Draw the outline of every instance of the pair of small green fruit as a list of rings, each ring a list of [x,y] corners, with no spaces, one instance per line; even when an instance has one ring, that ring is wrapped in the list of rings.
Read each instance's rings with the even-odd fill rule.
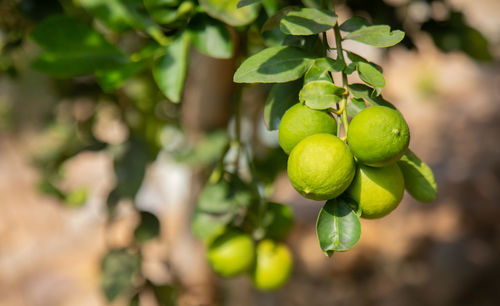
[[[276,242],[269,239],[261,240],[255,248],[254,242],[250,236],[238,230],[227,230],[225,233],[219,236],[209,245],[208,252],[208,259],[214,271],[224,277],[232,277],[246,273],[249,273],[251,279],[256,288],[264,291],[277,289],[285,284],[290,276],[292,268],[292,256],[290,250],[285,244]]]
[[[400,113],[392,108],[381,106],[371,106],[358,113],[350,122],[347,137],[348,146],[336,136],[337,126],[335,118],[325,111],[313,110],[300,102],[289,109],[284,115],[279,127],[279,142],[284,151],[290,155],[288,161],[288,175],[294,188],[305,197],[318,201],[336,198],[345,192],[349,196],[357,202],[364,218],[379,218],[388,214],[397,207],[403,196],[405,185],[402,171],[396,163],[407,150],[410,138],[408,126]]]

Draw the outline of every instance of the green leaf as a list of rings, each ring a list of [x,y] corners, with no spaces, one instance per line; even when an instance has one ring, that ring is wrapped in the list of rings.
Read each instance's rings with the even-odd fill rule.
[[[141,244],[147,241],[156,237],[160,234],[160,222],[157,217],[153,214],[145,211],[140,211],[140,221],[139,225],[135,228],[134,234],[135,240]]]
[[[117,180],[116,193],[115,197],[132,199],[134,198],[142,183],[145,173],[146,166],[149,160],[147,151],[146,151],[144,143],[134,138],[129,140],[125,153],[121,156],[115,159],[114,163],[114,167]]]
[[[334,251],[347,251],[356,245],[360,238],[361,232],[361,225],[358,217],[347,200],[338,198],[336,199],[332,199],[327,201],[319,213],[316,225],[316,231],[320,246],[323,252],[330,257]]]
[[[108,301],[112,301],[120,294],[132,288],[133,283],[132,283],[134,275],[138,273],[140,269],[140,258],[137,254],[133,254],[125,250],[112,250],[104,256],[101,262],[101,286]]]
[[[348,104],[347,105],[347,112],[348,116],[353,117],[356,115],[366,107],[365,101],[363,99],[355,98],[351,98]]]
[[[95,72],[97,80],[102,89],[106,92],[110,92],[121,86],[129,79],[143,71],[149,63],[149,61],[143,60],[144,61],[131,62],[125,63],[109,69],[99,69]]]
[[[296,10],[300,9],[299,8],[298,6],[288,6],[283,8],[270,17],[264,24],[261,29],[261,32],[263,32],[271,30],[280,25],[281,20],[285,15],[291,11]]]
[[[321,110],[330,108],[336,105],[342,98],[345,93],[345,89],[341,87],[337,86],[332,83],[328,81],[318,80],[320,81],[313,81],[306,84],[302,89],[299,94],[299,100],[304,103],[309,107],[313,109]]]
[[[257,3],[259,3],[262,1],[260,0],[239,0],[237,6],[239,8],[240,8]]]
[[[76,207],[80,207],[84,204],[86,203],[88,196],[88,192],[86,188],[80,187],[82,188],[77,188],[66,194],[65,201],[68,205],[68,206],[76,208]]]
[[[191,222],[191,229],[195,237],[200,240],[207,244],[220,234],[223,233],[228,223],[230,223],[234,216],[235,215],[231,213],[225,214],[212,214],[204,212],[199,210],[195,210]]]
[[[224,22],[232,26],[241,26],[246,25],[252,22],[258,16],[258,12],[260,5],[256,3],[241,8],[237,8],[238,0],[200,0],[199,2],[204,11],[212,17]]]
[[[252,192],[245,184],[238,179],[235,178],[229,181],[222,180],[222,181],[212,184],[208,184],[201,192],[197,203],[197,209],[204,212],[216,214],[235,213],[240,209],[249,206],[254,199]]]
[[[164,55],[156,60],[153,67],[153,76],[159,88],[168,99],[175,103],[179,103],[181,99],[183,89],[187,70],[187,65],[189,46],[189,38],[186,32],[180,34],[165,47],[165,55]]]
[[[177,292],[175,287],[169,284],[160,285],[160,286],[155,285],[151,284],[152,288],[153,286],[153,291],[159,306],[173,306],[177,305]]]
[[[346,39],[354,40],[359,42],[378,47],[389,47],[394,45],[400,42],[404,38],[405,34],[403,31],[397,30],[391,31],[389,25],[376,25],[374,26],[369,26],[363,27],[359,29],[348,34],[345,38]]]
[[[112,45],[100,34],[85,24],[70,17],[60,15],[56,15],[45,19],[34,30],[31,37],[44,51],[33,63],[35,68],[53,76],[66,77],[91,74],[96,70],[100,68],[111,68],[128,61],[121,51]]]
[[[274,47],[265,49],[250,57],[243,62],[234,74],[234,82],[239,83],[279,83],[292,81],[297,79],[304,75],[312,62],[312,57],[307,53],[297,48],[286,46]]]
[[[290,206],[272,202],[267,203],[266,211],[262,219],[262,224],[265,230],[265,237],[271,239],[278,241],[285,239],[288,234],[293,226],[294,218],[293,211]]]
[[[167,40],[159,26],[141,9],[143,4],[142,1],[132,0],[77,0],[77,4],[81,5],[110,28],[118,32],[122,32],[131,28],[138,29],[147,33],[162,45],[166,44]]]
[[[357,16],[353,16],[340,25],[340,30],[346,32],[352,32],[369,25],[367,20],[361,17]]]
[[[356,63],[352,62],[344,68],[344,73],[350,75],[348,74],[352,74],[356,69]]]
[[[190,21],[189,26],[189,32],[191,36],[193,44],[199,51],[209,56],[216,58],[231,58],[233,53],[233,44],[231,40],[230,34],[225,24],[219,21],[205,15],[199,14]]]
[[[363,84],[355,83],[357,84],[352,84],[348,85],[349,92],[356,98],[364,100],[372,105],[377,105],[389,107],[393,109],[397,109],[391,103],[385,100],[382,96],[378,95],[379,96],[375,96],[371,93],[373,93],[374,89],[367,86]]]
[[[306,73],[304,77],[304,84],[308,84],[306,83],[317,80],[323,80],[333,82],[331,77],[330,72],[338,72],[342,71],[345,65],[344,61],[338,61],[327,57],[325,57],[316,59]]]
[[[357,62],[356,65],[358,73],[361,79],[368,84],[376,88],[383,88],[385,85],[385,79],[381,72],[375,67],[371,64],[366,62]]]
[[[154,20],[161,24],[167,25],[170,27],[181,28],[188,22],[190,17],[195,13],[196,6],[194,2],[190,1],[166,0],[144,0],[144,4],[147,10],[151,16]]]
[[[404,177],[406,190],[417,200],[423,202],[431,202],[436,198],[437,192],[437,185],[431,168],[417,157],[409,148],[398,163],[398,165],[402,170]]]
[[[179,152],[179,154],[174,155],[175,161],[188,164],[192,166],[201,166],[216,162],[220,157],[223,152],[224,148],[228,145],[229,141],[228,134],[224,131],[217,130],[207,134],[200,140],[196,144],[193,148],[183,152]]]
[[[280,28],[281,31],[286,34],[297,35],[312,35],[327,31],[335,25],[337,21],[337,16],[333,13],[327,10],[311,8],[302,8],[302,9],[290,11],[281,19]]]
[[[264,118],[266,126],[270,130],[278,130],[281,119],[286,111],[292,106],[296,104],[299,100],[298,99],[299,92],[301,88],[302,82],[299,80],[285,83],[278,83],[273,85],[266,101],[264,109]]]

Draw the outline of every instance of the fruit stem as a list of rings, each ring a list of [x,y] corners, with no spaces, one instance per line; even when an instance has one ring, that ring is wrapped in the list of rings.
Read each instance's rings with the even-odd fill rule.
[[[338,20],[337,21],[333,28],[335,38],[337,54],[337,60],[341,61],[345,63],[342,45],[342,40],[339,27]],[[347,135],[348,127],[348,123],[347,112],[346,107],[348,102],[348,98],[349,97],[345,96],[342,101],[344,107],[341,111],[341,117],[345,132],[345,135]],[[343,70],[342,72],[342,87],[347,88],[348,81],[347,76]],[[333,0],[331,2],[332,10],[335,15],[335,1]],[[340,125],[338,120],[337,136],[339,135]],[[339,107],[337,111],[340,111]]]

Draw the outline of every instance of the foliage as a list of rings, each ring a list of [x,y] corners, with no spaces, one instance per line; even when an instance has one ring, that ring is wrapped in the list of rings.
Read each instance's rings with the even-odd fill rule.
[[[292,1],[261,0],[87,0],[64,1],[2,0],[0,4],[0,71],[16,78],[15,53],[29,38],[41,51],[32,61],[32,67],[52,77],[54,86],[63,98],[73,96],[85,97],[95,101],[90,115],[69,120],[58,118],[54,110],[45,131],[58,135],[59,142],[52,148],[38,154],[36,161],[43,173],[40,189],[64,201],[75,209],[86,203],[86,189],[65,190],[60,187],[65,161],[83,151],[103,151],[113,157],[116,185],[107,198],[108,218],[113,219],[118,202],[123,199],[134,201],[145,175],[145,169],[161,151],[168,151],[177,162],[212,170],[209,181],[202,191],[192,217],[191,229],[199,239],[208,243],[228,228],[238,227],[252,236],[256,243],[264,239],[284,241],[293,223],[293,214],[289,206],[268,201],[268,191],[278,173],[286,168],[286,155],[278,149],[269,149],[262,157],[240,138],[240,102],[235,97],[235,135],[230,139],[226,131],[211,131],[196,144],[166,149],[175,141],[162,139],[168,132],[182,130],[179,112],[193,48],[210,57],[242,61],[233,76],[236,83],[271,83],[261,87],[269,92],[264,108],[264,120],[268,130],[277,130],[285,111],[299,101],[312,109],[329,111],[337,117],[339,134],[341,123],[347,130],[348,120],[367,107],[377,105],[395,108],[381,94],[386,83],[381,67],[352,52],[342,50],[342,40],[352,40],[385,49],[401,42],[405,47],[414,47],[411,36],[398,29],[420,29],[430,34],[436,45],[445,52],[460,50],[478,60],[491,60],[487,39],[467,24],[462,14],[449,8],[450,14],[443,20],[430,19],[420,22],[404,20],[397,14],[397,8],[381,0],[352,0],[344,2],[355,15],[340,25],[332,3],[314,0]],[[134,232],[135,241],[125,249],[111,250],[102,259],[102,287],[109,301],[120,295],[129,297],[132,305],[137,302],[141,290],[151,288],[160,304],[173,305],[177,290],[172,284],[155,284],[143,276],[140,267],[142,245],[160,235],[161,222],[153,213],[137,210],[140,220]],[[358,208],[352,199],[342,196],[327,201],[318,216],[317,231],[320,248],[329,256],[335,251],[345,251],[356,245],[361,233]],[[436,195],[436,187],[431,169],[409,150],[398,163],[403,171],[409,192],[420,201],[431,201]],[[95,134],[94,127],[100,119],[99,109],[111,107],[128,132],[126,139],[114,143]],[[334,48],[324,41],[325,33],[334,28],[338,45]],[[345,75],[357,73],[363,84],[347,84]],[[334,73],[344,76],[343,84],[335,84],[332,77]],[[336,49],[336,59],[326,57],[327,51]],[[250,174],[244,177],[239,169],[247,167]],[[370,21],[358,16],[369,16]]]

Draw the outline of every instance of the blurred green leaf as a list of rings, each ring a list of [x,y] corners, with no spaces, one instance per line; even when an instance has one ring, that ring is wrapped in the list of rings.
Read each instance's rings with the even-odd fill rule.
[[[33,64],[35,68],[53,76],[67,77],[90,74],[98,69],[105,68],[112,68],[127,61],[122,52],[105,40],[103,36],[85,24],[70,17],[59,15],[55,15],[44,20],[36,27],[31,36],[34,41],[45,51],[35,60]]]
[[[289,206],[272,202],[267,203],[267,208],[262,220],[262,224],[266,233],[264,237],[279,241],[285,239],[288,234],[293,226],[294,220],[293,210]]]
[[[110,92],[123,85],[127,80],[143,71],[149,63],[149,61],[143,60],[144,61],[133,62],[129,62],[121,64],[109,69],[99,69],[95,72],[97,80],[102,89],[106,92]]]
[[[249,206],[255,198],[251,190],[240,180],[234,177],[228,181],[224,180],[211,184],[206,185],[200,194],[197,204],[197,209],[204,212],[217,214],[234,213],[241,209]]]
[[[311,8],[302,8],[298,10],[290,10],[281,20],[280,25],[280,29],[284,34],[299,35],[314,35],[331,29],[337,23],[337,16],[333,13],[327,10]]]
[[[123,249],[121,250],[112,250],[104,256],[101,262],[101,286],[108,301],[112,301],[119,295],[132,288],[133,277],[140,271],[140,259],[139,255],[130,253],[129,251]]]
[[[309,107],[313,109],[321,110],[330,108],[340,101],[345,93],[345,89],[341,87],[335,85],[329,81],[318,80],[320,81],[312,81],[308,83],[303,87],[299,93],[299,100],[304,103]]]
[[[167,40],[160,28],[149,16],[142,8],[143,4],[141,0],[74,0],[92,14],[106,24],[110,28],[118,32],[122,32],[131,28],[140,30],[147,33],[161,44],[166,44]]]
[[[165,47],[165,55],[164,55],[156,60],[153,67],[153,75],[157,84],[160,89],[168,99],[175,103],[179,103],[180,102],[184,86],[185,79],[187,71],[189,44],[189,36],[186,31],[179,35]]]
[[[488,41],[477,29],[468,26],[462,13],[454,11],[452,11],[447,20],[440,21],[430,20],[426,22],[422,25],[421,29],[429,33],[438,48],[445,52],[458,51],[458,50],[462,51],[474,59],[482,61],[488,61],[493,59]]]
[[[277,130],[282,117],[287,110],[292,106],[299,102],[298,95],[302,84],[301,80],[291,81],[293,82],[282,83],[278,83],[273,85],[269,94],[266,101],[264,108],[264,118],[266,126],[270,130]]]
[[[191,149],[174,155],[175,160],[178,162],[186,163],[190,165],[204,165],[215,162],[219,159],[224,149],[229,143],[229,139],[227,133],[219,130],[220,131],[214,131],[207,134]]]
[[[141,244],[150,240],[157,237],[160,233],[160,222],[157,217],[153,214],[145,211],[140,211],[140,223],[136,228],[134,232],[134,236],[136,241]]]
[[[199,14],[190,21],[189,28],[189,32],[191,36],[193,44],[199,51],[209,56],[216,58],[231,58],[233,53],[233,44],[228,30],[225,24],[206,15]]]
[[[344,39],[348,39],[353,40],[370,45],[378,47],[389,47],[394,45],[400,42],[404,38],[405,34],[403,31],[397,30],[391,31],[390,26],[386,25],[376,25],[372,26],[368,26],[362,27],[355,31],[349,33]]]
[[[184,26],[188,22],[190,18],[195,12],[196,4],[192,1],[184,1],[180,2],[180,5],[172,4],[179,1],[170,1],[172,0],[164,1],[150,0],[150,1],[144,1],[146,8],[155,21],[161,24],[167,25],[168,27],[172,27],[179,28]]]
[[[361,226],[359,218],[352,209],[350,204],[345,199],[337,198],[327,201],[319,213],[316,226],[317,235],[321,248],[326,255],[330,257],[334,251],[347,251],[356,245],[360,238],[361,232]]]
[[[114,167],[117,180],[116,190],[118,198],[125,198],[134,199],[136,194],[142,183],[145,173],[145,169],[149,159],[148,153],[144,143],[132,137],[126,144],[126,151],[123,155],[115,159],[114,163]]]
[[[163,284],[165,285],[152,285],[154,294],[158,303],[158,306],[173,306],[177,305],[177,294],[176,289],[174,286],[167,284]]]
[[[234,81],[237,83],[279,83],[292,81],[302,77],[312,63],[312,56],[304,51],[293,47],[285,46],[280,47],[275,47],[267,48],[248,58],[240,65],[234,75]]]
[[[208,243],[223,232],[227,224],[229,224],[234,217],[234,213],[220,214],[212,214],[198,210],[195,210],[191,222],[191,229],[195,237],[203,242]]]
[[[261,5],[256,3],[240,8],[237,7],[238,3],[238,0],[200,0],[199,2],[201,6],[210,16],[226,23],[232,26],[241,26],[246,25],[252,22],[258,15],[258,11]]]
[[[437,197],[437,185],[431,168],[424,162],[419,159],[409,148],[406,153],[402,157],[400,161],[398,161],[398,165],[401,169],[404,177],[406,190],[417,200],[423,202],[431,202]]]

